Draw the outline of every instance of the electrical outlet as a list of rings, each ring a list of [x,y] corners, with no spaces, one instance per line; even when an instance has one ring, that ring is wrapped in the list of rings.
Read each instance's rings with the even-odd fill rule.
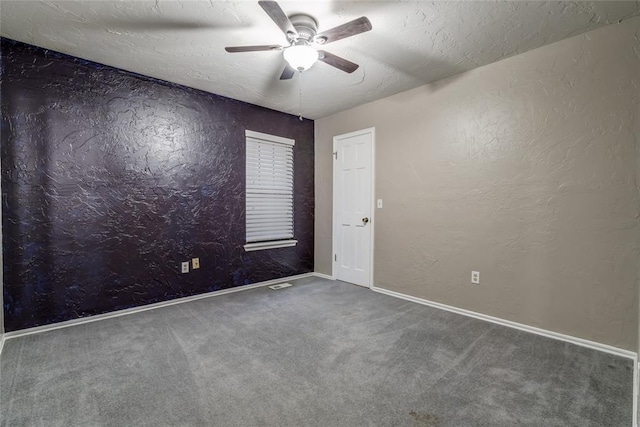
[[[471,283],[474,284],[480,284],[479,272],[477,271],[472,271],[471,274]]]
[[[383,203],[382,199],[377,199],[377,207],[378,209],[382,209],[383,207]]]
[[[192,258],[192,268],[193,270],[198,269],[200,268],[199,259],[200,258]]]
[[[181,272],[184,273],[188,273],[189,271],[189,263],[188,261],[186,262],[182,262],[181,265]]]

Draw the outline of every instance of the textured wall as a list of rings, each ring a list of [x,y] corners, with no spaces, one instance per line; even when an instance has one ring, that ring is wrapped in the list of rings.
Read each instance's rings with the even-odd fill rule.
[[[313,267],[313,122],[218,96],[161,82],[3,39],[2,44],[2,172],[4,249],[4,296],[5,326],[8,331],[312,271]],[[295,139],[295,237],[300,241],[296,247],[246,253],[243,248],[245,228],[244,195],[245,154],[244,131],[248,129]],[[202,268],[185,275],[179,272],[179,262],[199,256]]]
[[[639,133],[631,128],[639,113],[640,61],[640,18],[634,18],[435,83],[339,113],[316,121],[316,271],[331,274],[331,228],[332,136],[368,127],[376,127],[376,197],[384,199],[384,209],[376,211],[374,281],[377,286],[487,314],[636,351],[638,321],[637,295],[640,241],[638,175]],[[470,270],[480,270],[481,285],[470,285]]]

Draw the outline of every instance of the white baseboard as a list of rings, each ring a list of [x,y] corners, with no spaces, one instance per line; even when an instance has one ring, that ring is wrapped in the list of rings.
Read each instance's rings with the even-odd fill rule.
[[[303,278],[309,277],[313,277],[314,273],[303,274],[265,281],[249,285],[244,285],[181,298],[146,305],[82,318],[46,325],[31,328],[8,332],[3,335],[3,342],[10,339],[49,331],[103,320],[137,313],[169,306],[193,301],[252,289]]]
[[[424,299],[377,287],[371,287],[373,291],[385,294],[410,301],[444,310],[458,314],[521,330],[543,336],[563,341],[630,359],[637,360],[637,353],[605,344],[592,341],[532,326],[511,321],[464,309]]]
[[[604,352],[638,361],[638,354],[634,352],[605,344],[592,341],[556,332],[488,315],[444,304],[373,286],[370,289],[377,292],[429,306],[470,317],[490,322],[555,339],[563,341]],[[314,272],[314,276],[330,280],[336,280],[336,278],[322,273]],[[635,381],[639,380],[636,377]]]
[[[314,272],[313,275],[317,277],[322,278],[329,280],[335,280],[335,277],[322,273]]]

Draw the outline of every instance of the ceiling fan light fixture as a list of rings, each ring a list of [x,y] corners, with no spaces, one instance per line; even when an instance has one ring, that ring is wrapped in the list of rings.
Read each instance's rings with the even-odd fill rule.
[[[289,47],[284,50],[283,55],[285,59],[291,67],[299,71],[304,71],[310,68],[318,59],[318,52],[313,47],[303,44],[301,45],[294,45]]]

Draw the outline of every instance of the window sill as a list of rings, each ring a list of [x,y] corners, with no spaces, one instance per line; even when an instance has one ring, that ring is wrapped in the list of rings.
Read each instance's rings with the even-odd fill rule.
[[[289,247],[295,246],[297,244],[297,240],[282,240],[278,241],[273,241],[253,243],[249,243],[243,246],[246,252],[253,251],[278,248]]]

